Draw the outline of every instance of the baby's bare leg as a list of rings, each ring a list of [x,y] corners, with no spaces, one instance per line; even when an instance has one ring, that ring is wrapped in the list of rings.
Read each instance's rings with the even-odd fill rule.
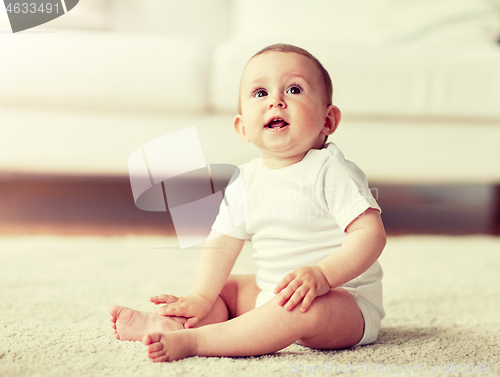
[[[174,333],[156,333],[145,336],[143,341],[148,347],[148,355],[154,361],[170,361],[196,355],[203,356],[247,356],[264,354],[277,351],[297,341],[314,348],[323,349],[343,349],[354,345],[362,338],[364,323],[362,315],[353,297],[343,289],[337,288],[323,296],[316,298],[313,304],[306,313],[299,312],[299,306],[290,312],[277,304],[277,297],[264,305],[243,315],[229,321],[196,329],[179,331]]]
[[[153,313],[143,312],[120,306],[110,306],[109,311],[111,318],[112,326],[115,332],[115,338],[122,340],[128,340],[141,341],[146,334],[157,332],[164,333],[184,329],[184,324],[188,318],[180,317],[171,317],[163,316]],[[255,277],[252,275],[232,275],[229,278],[220,295],[217,299],[208,315],[195,326],[198,327],[221,322],[242,314],[254,308],[255,300],[259,291],[255,283]]]

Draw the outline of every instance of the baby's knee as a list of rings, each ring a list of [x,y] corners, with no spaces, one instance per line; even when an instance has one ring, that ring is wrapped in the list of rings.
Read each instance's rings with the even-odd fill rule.
[[[301,314],[306,314],[307,321],[314,329],[318,324],[327,322],[331,319],[340,317],[340,313],[347,307],[354,305],[357,309],[357,304],[350,294],[342,289],[337,290],[331,290],[325,295],[317,297],[312,303],[308,310],[304,313],[298,313]],[[300,304],[298,308],[300,311]]]
[[[255,282],[255,275],[230,275],[221,291],[220,296],[227,306],[232,319],[254,308],[257,295],[260,291]]]
[[[233,318],[237,315],[236,314],[237,300],[239,288],[239,278],[235,275],[230,275],[223,287],[219,295],[226,305],[229,312],[230,317]]]
[[[318,325],[323,322],[328,313],[324,305],[319,302],[313,302],[306,312],[300,312],[300,306],[294,309],[297,313],[297,317],[303,322],[305,333],[310,334],[317,331]]]
[[[234,296],[237,292],[238,288],[238,280],[235,275],[230,275],[227,280],[222,289],[219,295],[223,298],[224,302],[226,298]]]
[[[255,281],[255,275],[230,275],[227,280],[221,292],[221,296],[224,295],[229,295],[233,296],[238,294],[239,291],[244,291],[248,289],[257,289]]]

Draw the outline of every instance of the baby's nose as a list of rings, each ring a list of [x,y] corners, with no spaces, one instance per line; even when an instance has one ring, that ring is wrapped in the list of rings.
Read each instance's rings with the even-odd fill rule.
[[[285,108],[286,107],[286,103],[284,102],[282,98],[275,96],[276,97],[271,97],[269,103],[269,108],[277,107],[281,108]]]

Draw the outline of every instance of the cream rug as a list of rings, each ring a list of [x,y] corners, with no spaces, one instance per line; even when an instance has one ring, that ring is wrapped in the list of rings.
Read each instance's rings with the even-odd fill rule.
[[[377,344],[341,351],[319,351],[293,345],[275,354],[248,358],[192,358],[168,364],[153,364],[147,358],[142,343],[118,341],[113,337],[106,308],[112,303],[144,310],[153,310],[154,306],[147,301],[150,295],[163,293],[186,294],[190,288],[199,251],[176,251],[176,239],[156,237],[66,237],[36,236],[30,237],[0,237],[0,376],[248,376],[331,375],[339,373],[378,374],[382,373],[447,375],[461,370],[466,375],[485,375],[487,362],[492,376],[496,362],[497,375],[500,371],[500,238],[481,237],[404,237],[390,238],[381,260],[385,275],[384,286],[386,316]],[[240,273],[253,272],[251,250],[246,248],[233,271]],[[467,373],[481,364],[481,372]]]

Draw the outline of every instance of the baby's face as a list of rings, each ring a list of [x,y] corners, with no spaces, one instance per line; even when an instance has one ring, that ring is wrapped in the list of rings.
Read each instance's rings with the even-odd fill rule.
[[[333,133],[331,122],[331,106],[326,106],[323,93],[323,86],[319,70],[310,59],[300,54],[279,52],[267,52],[253,58],[247,65],[242,77],[240,93],[241,105],[241,114],[235,118],[235,127],[241,138],[256,145],[264,159],[276,159],[293,163],[300,161],[310,149],[318,149],[322,147],[326,135]]]

